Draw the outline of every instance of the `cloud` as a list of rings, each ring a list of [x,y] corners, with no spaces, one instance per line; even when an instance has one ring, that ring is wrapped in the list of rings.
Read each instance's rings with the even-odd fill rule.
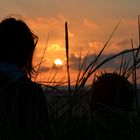
[[[66,20],[64,16],[60,15],[56,16],[48,17],[40,17],[42,16],[38,17],[34,17],[34,18],[29,17],[25,17],[25,18],[30,24],[35,25],[36,28],[36,25],[43,25],[38,27],[43,27],[45,26],[46,28],[46,26],[50,27],[54,27],[54,28],[63,23],[64,24]]]
[[[137,18],[132,18],[134,19],[130,18],[127,18],[121,21],[128,26],[128,25],[131,26],[135,26],[136,28],[137,24]]]
[[[74,70],[78,70],[79,63],[80,59],[80,57],[73,53],[70,55],[70,68]]]
[[[92,42],[91,40],[88,44],[90,53],[96,53],[94,54],[98,53],[99,53],[99,52],[103,47],[104,46],[103,42],[94,40]]]
[[[82,50],[82,55],[86,55],[89,51],[89,56],[87,64],[88,63],[89,63],[94,54],[98,54],[104,45],[107,39],[108,39],[108,35],[105,39],[105,35],[102,31],[102,30],[98,28],[98,26],[95,21],[87,18],[84,18],[82,21],[77,19],[78,20],[69,22],[69,38],[70,54],[72,51],[72,55],[70,57],[71,64],[70,64],[72,69],[78,69],[79,62],[79,58],[76,54],[74,54],[79,52],[79,50]],[[49,41],[47,47],[47,51],[45,57],[47,58],[49,66],[53,64],[54,59],[59,58],[60,58],[65,61],[65,34],[64,25],[66,20],[65,16],[61,15],[57,15],[59,16],[45,17],[25,17],[26,20],[29,25],[35,33],[39,34],[39,35],[44,42],[40,45],[39,43],[38,47],[39,49],[43,48],[40,54],[40,57],[44,49],[45,43],[44,43],[47,37],[49,32],[50,32],[50,36]],[[131,44],[129,38],[127,41],[127,36],[125,36],[121,35],[124,31],[129,29],[124,29],[126,30],[122,30],[121,34],[120,33],[119,37],[113,36],[111,40],[105,49],[104,54],[108,55],[111,54],[119,52],[124,49],[130,48]],[[131,24],[131,22],[136,23],[132,20],[125,20]],[[116,61],[115,63],[111,66],[115,66]],[[101,31],[101,32],[97,31],[97,29]],[[92,31],[96,29],[96,32]],[[102,36],[99,39],[98,36]],[[36,56],[39,58],[39,55]],[[109,32],[111,31],[107,31],[107,33]],[[106,30],[103,31],[106,32]],[[126,28],[128,27],[127,25]]]
[[[51,69],[49,67],[45,66],[41,66],[40,69],[40,73],[44,73],[49,71]]]
[[[113,71],[117,69],[119,69],[119,68],[121,65],[122,60],[122,56],[122,55],[115,58],[110,61],[109,61],[100,67],[99,69],[103,70],[112,69]],[[79,63],[80,57],[74,54],[73,53],[70,57],[70,68],[76,70],[78,70]],[[125,67],[128,62],[130,64],[127,66],[131,66],[133,62],[132,63],[133,58],[132,60],[132,54],[130,53],[128,53],[123,56],[124,64]],[[116,54],[110,53],[112,54],[102,54],[98,61],[98,64],[106,59],[111,57],[115,55]],[[86,65],[83,70],[95,59],[95,54],[89,54],[86,60]],[[82,59],[81,57],[81,62],[83,62],[85,58],[84,56]]]
[[[55,39],[62,38],[62,37],[64,33],[64,25],[66,20],[64,16],[60,15],[56,16],[48,17],[39,16],[41,17],[25,17],[25,19],[27,23],[36,34],[37,32],[37,36],[38,35],[43,39],[47,39],[48,34],[50,33],[51,38]]]
[[[64,48],[63,48],[58,44],[52,44],[52,45],[48,47],[48,51],[54,51],[52,52],[57,51],[57,52],[60,51],[65,51]]]
[[[98,28],[98,25],[92,20],[90,20],[86,18],[83,20],[84,25],[90,29],[94,30]]]
[[[63,70],[63,66],[60,66],[54,65],[53,69],[58,72],[58,71],[62,71]]]
[[[115,43],[119,46],[129,46],[130,44],[130,40],[126,39],[125,39],[121,41],[120,41],[117,43]]]
[[[40,69],[39,73],[42,74],[47,73],[45,74],[49,73],[53,73],[53,74],[57,72],[62,72],[63,70],[63,66],[56,66],[54,65],[53,67],[41,66]]]

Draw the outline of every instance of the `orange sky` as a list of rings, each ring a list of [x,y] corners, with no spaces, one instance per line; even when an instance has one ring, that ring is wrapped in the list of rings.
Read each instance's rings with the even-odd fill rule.
[[[67,20],[64,16],[60,15],[59,15],[55,17],[47,17],[49,18],[41,17],[33,18],[25,17],[25,19],[35,33],[39,36],[39,40],[35,57],[35,62],[39,64],[40,56],[41,58],[47,41],[48,35],[50,34],[44,59],[46,59],[46,63],[45,61],[41,66],[41,72],[39,76],[38,75],[38,80],[45,81],[49,81],[45,79],[49,77],[52,68],[54,64],[54,59],[59,58],[63,61],[63,65],[61,69],[57,73],[55,80],[58,81],[64,77],[67,79],[66,70],[66,65],[65,42],[65,37],[64,24]],[[70,54],[72,66],[70,68],[71,76],[71,80],[74,82],[77,76],[78,62],[80,54],[80,50],[83,58],[86,54],[92,55],[96,53],[97,55],[105,43],[111,33],[120,20],[118,19],[110,20],[110,22],[104,21],[104,24],[97,22],[92,19],[85,18],[81,20],[76,19],[71,21],[68,20],[69,34],[69,40]],[[138,40],[137,35],[138,34],[137,29],[137,17],[135,17],[131,19],[122,19],[120,24],[118,28],[106,49],[105,49],[104,53],[105,55],[114,54],[121,51],[125,49],[131,48],[131,46],[130,39],[133,38],[135,43],[137,44]],[[109,67],[105,69],[110,69]],[[53,78],[53,73],[52,76]]]
[[[67,80],[66,71],[65,42],[64,25],[66,20],[68,22],[69,34],[69,40],[71,67],[70,66],[71,80],[75,81],[77,73],[78,63],[80,52],[81,52],[83,58],[87,53],[91,56],[98,53],[103,46],[116,25],[120,22],[120,24],[104,53],[107,56],[111,54],[114,54],[120,51],[131,47],[130,38],[133,38],[136,48],[138,44],[137,16],[140,14],[140,7],[139,9],[140,1],[138,0],[100,0],[50,0],[10,0],[12,1],[5,0],[1,0],[0,5],[1,12],[0,15],[0,19],[2,19],[8,15],[13,15],[17,17],[22,18],[29,26],[32,30],[39,38],[39,40],[35,54],[34,65],[38,64],[42,56],[49,34],[50,34],[49,39],[47,45],[47,49],[44,57],[45,61],[41,66],[40,74],[38,76],[38,80],[45,81],[50,80],[49,76],[51,71],[51,69],[54,65],[54,59],[59,58],[64,62],[60,69],[54,68],[54,74],[57,69],[57,73],[54,81],[60,81],[64,76]],[[113,67],[108,67],[109,69]]]

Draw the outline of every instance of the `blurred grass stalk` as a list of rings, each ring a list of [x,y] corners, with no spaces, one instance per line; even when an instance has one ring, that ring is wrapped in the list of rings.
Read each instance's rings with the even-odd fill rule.
[[[103,126],[104,130],[107,130],[112,124],[112,126],[118,124],[122,127],[124,128],[125,123],[123,124],[121,120],[120,122],[121,117],[115,116],[115,120],[114,122],[113,117],[112,119],[109,127],[108,122],[108,120],[106,124],[103,117],[93,116],[92,112],[86,108],[84,108],[84,102],[78,102],[79,98],[70,98],[75,100],[69,100],[69,96],[65,96],[65,98],[66,102],[63,103],[61,99],[64,99],[64,96],[57,98],[56,97],[56,101],[51,107],[51,117],[55,119],[55,123],[53,123],[55,130],[55,134],[58,136],[66,136],[66,139],[72,136],[72,134],[76,134],[77,136],[81,136],[81,135],[86,133],[91,135],[97,129],[99,133],[98,134],[94,133],[97,137],[104,133],[102,133],[101,131]],[[104,51],[118,27],[119,24],[117,24],[113,31],[110,35],[108,39],[98,54],[93,57],[90,64],[88,64],[88,53],[82,60],[81,54],[80,52],[79,63],[79,69],[77,78],[75,86],[75,90],[74,93],[80,93],[78,94],[73,94],[79,97],[84,91],[87,96],[89,92],[86,92],[83,89],[85,86],[88,79],[92,76],[93,76],[93,81],[95,80],[96,76],[96,71],[100,69],[102,66],[111,61],[118,58],[118,57],[122,57],[118,71],[119,71],[119,74],[124,76],[128,79],[131,75],[133,81],[134,89],[137,93],[137,79],[138,73],[136,73],[137,68],[139,68],[140,64],[139,66],[140,60],[138,55],[139,53],[140,45],[138,44],[139,46],[134,47],[132,38],[131,41],[132,48],[130,49],[124,50],[104,59],[99,59],[101,58]],[[68,26],[66,21],[65,23],[65,41],[67,65],[68,87],[68,95],[70,95],[72,90],[71,88],[71,84],[69,66],[70,68],[69,61],[69,52],[68,31]],[[78,121],[75,122],[74,117],[72,114],[73,112],[77,114],[78,114]],[[139,44],[140,43],[140,23],[139,18],[138,16],[139,33]],[[83,114],[87,111],[91,117],[91,119],[89,122],[89,117]],[[127,130],[127,132],[132,130],[134,128],[130,129],[127,124],[127,126],[125,130]],[[80,106],[81,107],[82,115],[78,112],[80,110],[76,109]],[[124,132],[121,130],[122,131],[120,137],[123,137],[126,131]],[[127,54],[130,54],[130,59],[125,59],[128,57]],[[83,134],[82,131],[83,127],[86,130]],[[79,101],[84,101],[81,97]],[[125,122],[127,118],[124,118],[123,122]],[[88,100],[88,105],[90,104],[90,100]],[[84,138],[80,137],[76,140]],[[130,63],[130,60],[132,60],[132,63]],[[59,116],[59,113],[61,113],[61,116]],[[138,100],[137,102],[136,100],[137,104],[138,106]],[[119,120],[117,123],[115,121]],[[137,99],[137,95],[136,93],[136,97]],[[85,97],[86,99],[86,96],[82,96]],[[137,111],[138,107],[137,105]],[[74,97],[76,96],[71,96]],[[100,125],[102,126],[101,128]]]
[[[68,33],[68,25],[66,21],[65,24],[65,40],[66,54],[66,59],[67,65],[66,63],[67,67],[67,71],[68,83],[68,93],[70,96],[71,92],[71,85],[70,78],[69,65],[69,46]]]
[[[136,99],[136,107],[138,117],[139,115],[139,104],[138,99],[137,84],[137,64],[139,60],[139,56],[140,44],[140,15],[138,15],[138,42],[139,42],[138,46],[138,50],[136,51],[136,55],[133,50],[132,54],[133,52],[133,58],[134,68],[132,72],[132,78],[134,86],[134,91]],[[133,41],[131,38],[132,50],[134,48],[133,45]]]
[[[50,34],[49,32],[46,44],[41,58],[40,63],[36,66],[38,66],[38,68],[36,72],[36,74],[34,80],[35,82],[37,78],[40,71],[41,65],[43,62],[43,61],[47,47],[50,35]]]
[[[134,87],[134,91],[135,95],[136,99],[135,97],[136,101],[136,105],[137,115],[139,116],[138,102],[137,88],[137,58],[138,60],[137,54],[139,50],[139,48],[136,53],[136,56],[135,53],[136,52],[132,51],[133,57],[134,69],[133,67],[132,74],[132,79]],[[131,38],[132,50],[134,48],[133,41]]]
[[[93,73],[95,73],[95,71],[99,68],[105,63],[109,61],[109,60],[104,59],[107,61],[103,62],[105,61],[99,63],[99,59],[102,55],[102,54],[107,46],[111,39],[118,27],[120,23],[120,21],[115,27],[108,39],[100,51],[97,56],[96,56],[92,59],[90,64],[86,67],[81,77],[80,78],[78,77],[77,87],[80,93],[81,91],[82,93],[83,88],[86,84],[86,83]],[[85,61],[82,63],[85,63],[87,60],[83,60]],[[84,64],[82,65],[81,68],[82,70],[82,68],[84,65]],[[87,59],[88,56],[86,56],[85,59]]]

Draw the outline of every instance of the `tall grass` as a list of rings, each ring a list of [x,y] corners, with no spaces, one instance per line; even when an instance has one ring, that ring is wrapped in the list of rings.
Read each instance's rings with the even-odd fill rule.
[[[70,96],[71,90],[71,83],[70,78],[69,65],[69,46],[68,33],[68,25],[66,21],[65,23],[65,42],[66,46],[65,44],[66,51],[66,55],[67,65],[67,70],[68,84],[68,92]]]
[[[57,140],[66,139],[73,139],[77,140],[88,139],[104,140],[106,135],[108,140],[112,138],[113,139],[121,139],[123,140],[127,138],[131,140],[140,138],[138,135],[138,129],[140,129],[140,126],[135,124],[140,124],[140,120],[138,118],[134,120],[130,120],[130,116],[126,113],[118,114],[118,112],[114,112],[108,116],[99,116],[90,110],[90,97],[91,91],[90,86],[87,90],[87,82],[89,78],[93,77],[93,81],[96,80],[96,72],[106,64],[110,62],[119,57],[121,57],[120,65],[117,70],[119,75],[125,76],[127,80],[132,76],[132,82],[134,89],[135,95],[136,111],[139,116],[139,110],[137,92],[137,79],[138,75],[137,71],[139,67],[140,63],[139,53],[140,47],[140,18],[138,15],[138,24],[139,42],[138,46],[134,47],[133,40],[132,38],[130,43],[131,47],[130,49],[124,50],[118,53],[108,57],[102,60],[100,59],[104,52],[104,51],[108,45],[117,29],[120,24],[120,22],[116,25],[114,29],[98,54],[94,56],[88,65],[88,53],[85,57],[82,62],[81,54],[79,58],[79,69],[76,82],[75,81],[75,86],[74,90],[71,89],[70,64],[69,54],[69,50],[68,25],[65,21],[65,42],[67,66],[67,74],[68,94],[60,96],[56,95],[53,99],[54,99],[50,104],[48,110],[49,110],[50,118],[52,124],[52,128]],[[63,78],[52,87],[50,93],[54,88],[60,95],[62,91],[60,90],[57,91],[57,88],[65,82]],[[126,59],[124,55],[131,54],[130,58]],[[40,66],[43,61],[41,58]],[[73,98],[69,98],[71,94]],[[53,81],[49,79],[50,83],[51,82]],[[129,62],[132,60],[132,63]],[[44,57],[43,54],[42,58]]]
[[[43,63],[45,54],[47,47],[50,35],[50,33],[49,33],[45,47],[41,58],[40,63],[36,66],[38,66],[38,68],[36,72],[36,74],[34,80],[36,81],[37,78],[40,71],[41,64]]]

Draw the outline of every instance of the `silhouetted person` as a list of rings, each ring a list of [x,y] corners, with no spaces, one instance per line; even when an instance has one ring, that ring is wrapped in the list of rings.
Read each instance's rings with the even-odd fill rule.
[[[102,114],[112,111],[119,111],[128,112],[132,111],[132,107],[134,99],[134,95],[133,88],[132,84],[123,76],[119,75],[115,73],[105,73],[98,77],[98,79],[93,83],[92,92],[92,103],[91,107],[94,111],[95,109],[97,113]]]
[[[3,140],[17,140],[15,139],[22,140],[37,140],[48,139],[50,133],[48,121],[48,116],[46,100],[40,85],[35,83],[31,81],[31,78],[35,73],[32,63],[33,55],[37,41],[37,36],[33,34],[27,25],[21,20],[17,20],[14,18],[8,18],[3,20],[0,24],[0,139]]]

